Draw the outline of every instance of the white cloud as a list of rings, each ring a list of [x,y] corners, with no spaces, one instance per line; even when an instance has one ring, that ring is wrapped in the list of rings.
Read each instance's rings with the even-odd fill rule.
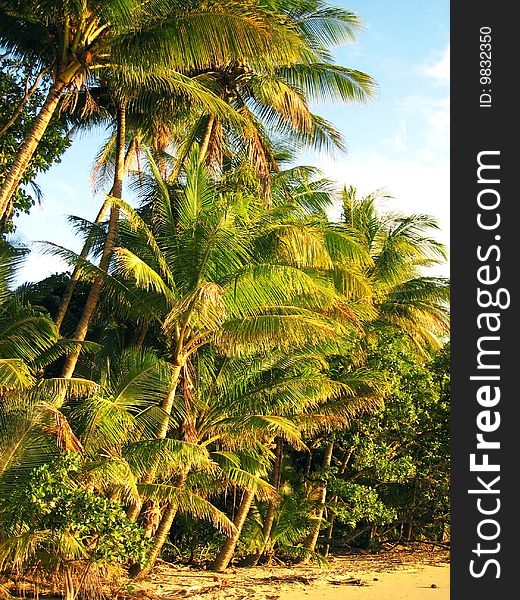
[[[409,159],[398,159],[376,152],[363,154],[351,160],[336,160],[323,158],[319,165],[325,175],[343,185],[354,185],[362,196],[380,189],[392,197],[381,204],[379,208],[386,212],[398,212],[406,214],[420,213],[434,216],[439,222],[440,230],[432,233],[436,239],[449,246],[449,229],[450,221],[449,198],[450,189],[449,168],[449,160],[447,156],[426,161],[419,155]],[[449,276],[449,265],[443,265],[432,271],[432,275]],[[331,218],[339,218],[341,208],[337,205],[331,213]]]
[[[450,120],[449,103],[449,98],[444,98],[428,106],[424,106],[421,110],[427,125],[427,129],[426,133],[429,137],[429,144],[448,151],[450,138],[449,135]]]
[[[438,237],[447,243],[449,226],[449,159],[425,162],[419,159],[396,159],[377,153],[366,153],[353,160],[342,160],[322,159],[320,166],[325,175],[336,180],[341,184],[354,185],[362,195],[382,189],[395,199],[385,201],[384,210],[408,213],[426,213],[435,216],[443,227]]]
[[[392,138],[388,138],[381,140],[381,144],[386,147],[390,148],[394,151],[402,152],[406,151],[408,146],[406,120],[402,118],[401,122],[400,127],[396,134]]]
[[[434,80],[438,83],[444,85],[448,85],[450,77],[450,44],[448,43],[446,47],[442,52],[438,60],[430,64],[424,65],[421,69],[422,74]]]
[[[403,103],[403,107],[407,110],[420,115],[423,120],[424,126],[422,129],[423,139],[422,144],[423,148],[429,148],[438,152],[443,152],[448,153],[450,142],[450,101],[448,96],[442,97],[434,97],[423,95],[417,95],[407,98]]]

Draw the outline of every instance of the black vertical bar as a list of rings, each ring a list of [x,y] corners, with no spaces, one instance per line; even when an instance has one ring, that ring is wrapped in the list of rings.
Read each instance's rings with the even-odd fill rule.
[[[520,496],[516,485],[520,480],[520,333],[517,298],[512,289],[520,269],[520,185],[516,182],[520,172],[520,102],[516,90],[520,74],[518,63],[520,56],[516,3],[507,1],[453,0],[451,7],[451,230],[452,320],[452,518],[451,597],[457,600],[469,598],[473,600],[520,597],[520,567],[518,560]],[[471,454],[475,464],[471,471]]]

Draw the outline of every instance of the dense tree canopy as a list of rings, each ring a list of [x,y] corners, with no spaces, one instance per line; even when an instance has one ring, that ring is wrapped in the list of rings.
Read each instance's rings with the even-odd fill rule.
[[[4,240],[0,246],[0,584],[30,579],[70,600],[99,597],[101,586],[121,586],[122,577],[145,578],[159,556],[174,562],[189,561],[223,572],[233,560],[250,565],[275,560],[323,562],[331,549],[359,544],[374,549],[387,541],[428,540],[443,544],[448,539],[449,289],[447,280],[427,276],[425,268],[446,260],[445,248],[435,240],[436,221],[427,215],[381,213],[377,193],[362,198],[353,187],[340,190],[312,167],[297,164],[301,147],[342,151],[343,141],[335,128],[310,109],[321,100],[365,102],[375,94],[375,83],[367,74],[333,63],[332,47],[353,39],[360,23],[356,15],[318,0],[249,0],[242,2],[82,1],[0,2],[0,44],[2,52],[0,124],[1,200],[4,232],[19,211],[28,211],[33,200],[26,186],[58,160],[70,141],[65,133],[104,124],[108,137],[93,168],[98,188],[107,192],[94,222],[71,215],[70,223],[85,244],[79,253],[48,242],[38,249],[61,257],[69,268],[38,282],[14,285],[16,271],[28,251]],[[331,220],[329,208],[343,205],[341,219]]]

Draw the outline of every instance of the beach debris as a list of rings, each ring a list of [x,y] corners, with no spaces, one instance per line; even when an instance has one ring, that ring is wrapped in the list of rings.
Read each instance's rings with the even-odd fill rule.
[[[187,588],[183,588],[175,590],[173,594],[163,595],[161,597],[162,600],[175,600],[179,598],[184,598],[193,596],[197,596],[205,594],[219,590],[221,587],[221,585],[211,585],[207,586],[191,586]]]
[[[268,577],[258,578],[255,579],[255,583],[301,583],[307,585],[311,584],[317,577],[311,576],[305,576],[297,574],[290,574],[281,576],[271,575],[271,573]]]
[[[358,578],[348,578],[350,579],[338,580],[331,580],[328,582],[332,585],[349,585],[364,586],[368,585],[367,582]]]
[[[434,583],[432,583],[430,587],[433,588],[437,588],[438,586]]]

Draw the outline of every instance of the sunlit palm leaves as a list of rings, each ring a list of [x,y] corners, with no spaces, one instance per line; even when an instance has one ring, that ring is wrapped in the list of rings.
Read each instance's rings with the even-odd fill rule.
[[[377,193],[361,198],[356,197],[356,191],[353,187],[343,190],[343,218],[346,225],[358,234],[373,259],[373,266],[365,270],[374,287],[379,322],[392,324],[407,332],[419,346],[438,346],[441,338],[447,334],[449,287],[447,279],[423,276],[424,268],[440,263],[446,258],[446,248],[429,235],[431,231],[439,227],[431,216],[419,214],[408,216],[389,213],[381,215],[377,212],[376,203],[379,197]]]
[[[189,71],[227,62],[232,60],[257,57],[268,50],[272,60],[280,60],[283,55],[291,64],[301,54],[302,36],[273,17],[273,9],[266,10],[259,5],[239,2],[182,2],[166,3],[159,0],[149,0],[139,3],[132,0],[72,3],[51,0],[47,2],[0,3],[0,42],[6,50],[30,60],[47,73],[48,96],[29,134],[22,144],[0,188],[0,210],[2,215],[59,103],[65,93],[68,103],[75,107],[78,92],[96,84],[105,70],[117,79],[116,94],[121,91],[126,100],[129,84],[134,90],[152,76],[158,87],[165,84],[176,91],[180,89],[189,94],[197,88],[199,94],[210,96],[194,83],[190,84],[184,76]],[[85,108],[93,103],[87,92]]]

